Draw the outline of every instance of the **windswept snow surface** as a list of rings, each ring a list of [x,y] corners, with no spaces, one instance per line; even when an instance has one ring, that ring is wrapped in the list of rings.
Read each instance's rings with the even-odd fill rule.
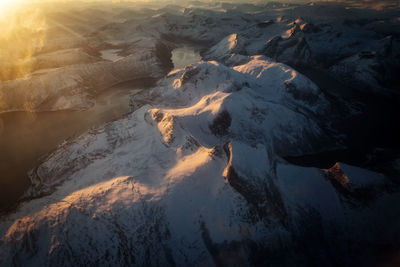
[[[316,151],[327,138],[322,121],[315,120],[313,115],[329,113],[329,105],[324,96],[310,80],[289,67],[262,56],[240,57],[241,63],[230,68],[215,62],[201,62],[173,72],[150,91],[145,91],[131,100],[135,103],[148,102],[126,117],[89,132],[59,148],[30,174],[33,184],[26,197],[44,196],[22,204],[18,211],[5,217],[0,224],[0,259],[5,266],[15,263],[32,266],[63,265],[192,265],[298,265],[321,264],[327,262],[342,264],[363,259],[375,259],[373,243],[395,248],[399,245],[397,221],[400,210],[389,205],[399,198],[398,192],[385,193],[385,185],[391,182],[380,174],[368,172],[369,179],[360,183],[364,170],[346,165],[339,165],[333,170],[300,167],[288,164],[280,158],[286,153],[296,154]],[[373,194],[354,193],[357,188],[372,187]],[[343,177],[353,184],[350,190],[340,182]],[[349,256],[360,255],[356,260]]]
[[[155,87],[133,95],[129,102],[134,112],[64,143],[29,173],[32,184],[18,210],[0,218],[0,265],[59,266],[67,265],[111,266],[210,266],[309,266],[380,265],[396,263],[400,246],[400,215],[398,179],[340,162],[328,169],[294,166],[283,159],[343,148],[341,136],[332,125],[337,111],[346,112],[354,105],[352,91],[345,97],[331,92],[324,91],[294,68],[316,67],[354,86],[370,97],[386,92],[395,99],[398,95],[395,71],[399,69],[398,8],[394,7],[383,10],[361,9],[353,3],[343,4],[328,3],[296,4],[268,3],[264,5],[194,2],[188,6],[168,5],[162,8],[128,9],[119,7],[110,11],[105,8],[78,10],[83,18],[83,25],[67,17],[51,15],[67,22],[75,38],[58,37],[50,23],[52,38],[35,58],[46,63],[42,73],[30,74],[26,78],[5,79],[0,84],[0,111],[23,110],[49,110],[86,108],[95,94],[114,84],[140,78],[162,78]],[[187,43],[201,46],[202,61],[171,71],[171,50]],[[64,62],[52,62],[46,54],[55,52],[72,56]],[[118,48],[118,60],[103,60],[100,53]],[[101,26],[84,27],[90,21]],[[86,52],[81,62],[75,60]]]

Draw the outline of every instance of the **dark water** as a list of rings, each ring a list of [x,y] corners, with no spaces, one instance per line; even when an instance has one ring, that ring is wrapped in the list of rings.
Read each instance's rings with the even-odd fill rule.
[[[26,173],[40,164],[41,160],[49,153],[53,151],[65,140],[83,133],[89,129],[119,118],[125,114],[131,112],[129,104],[129,95],[134,94],[144,88],[151,87],[155,81],[151,79],[139,81],[128,82],[113,87],[97,97],[95,105],[90,109],[83,111],[25,112],[13,112],[0,114],[0,213],[5,212],[15,207],[19,199],[31,184]],[[201,59],[199,51],[189,46],[185,46],[172,50],[172,59],[175,68],[181,68],[187,65],[197,62]]]
[[[130,111],[129,102],[129,95],[139,91],[138,87],[127,84],[123,84],[111,88],[106,92],[98,96],[95,105],[90,109],[83,111],[26,112],[13,112],[0,114],[0,212],[13,207],[17,202],[20,197],[29,186],[30,182],[26,174],[31,169],[35,167],[39,164],[42,157],[56,149],[58,145],[68,138],[81,134],[92,127],[98,126],[104,123],[117,119]]]

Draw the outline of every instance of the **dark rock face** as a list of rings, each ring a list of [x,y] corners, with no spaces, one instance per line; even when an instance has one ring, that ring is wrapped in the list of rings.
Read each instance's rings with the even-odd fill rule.
[[[310,48],[305,38],[297,36],[294,32],[290,38],[284,39],[279,36],[272,38],[274,39],[269,40],[263,52],[267,56],[288,64],[293,65],[302,64],[300,65],[308,64],[312,62],[312,53]]]
[[[317,33],[321,31],[321,29],[317,26],[312,23],[305,23],[300,26],[301,31],[305,33]]]
[[[275,22],[272,20],[268,20],[268,21],[257,23],[257,27],[261,28],[265,28],[273,24]]]
[[[210,126],[209,126],[212,133],[217,136],[225,136],[229,133],[229,129],[232,120],[230,115],[228,111],[224,110],[218,114]]]
[[[292,94],[295,99],[303,101],[307,103],[311,106],[316,103],[319,97],[318,95],[306,92],[298,88],[293,84],[291,83],[287,83],[286,86],[289,93]]]
[[[248,265],[247,260],[246,251],[247,249],[244,243],[236,241],[231,242],[215,243],[212,239],[206,225],[204,221],[200,221],[200,228],[202,236],[203,241],[208,251],[212,256],[214,264],[219,267],[221,266],[244,265]]]
[[[199,70],[194,68],[190,68],[190,66],[184,73],[181,78],[182,85],[183,84],[184,84],[190,81],[192,78],[193,77],[197,74],[198,74]]]
[[[251,219],[255,222],[260,221],[268,225],[272,221],[276,221],[284,227],[288,227],[288,214],[279,190],[275,184],[273,178],[266,174],[266,176],[259,179],[256,177],[241,177],[237,172],[232,164],[232,143],[227,143],[224,147],[225,152],[229,160],[228,164],[225,171],[225,178],[233,188],[245,198],[249,205],[251,210]]]
[[[381,177],[377,178],[374,183],[362,183],[358,184],[357,182],[353,181],[351,176],[346,175],[342,167],[342,164],[337,163],[326,171],[326,175],[341,196],[349,203],[354,206],[366,206],[374,201],[378,196],[384,192],[389,188],[393,188],[397,186],[382,175]],[[367,179],[367,175],[365,175],[365,180]]]
[[[168,46],[161,42],[159,42],[156,44],[155,51],[156,57],[157,57],[159,61],[162,68],[168,70],[172,69],[173,68],[173,64],[171,59],[172,53],[171,55],[171,50]]]

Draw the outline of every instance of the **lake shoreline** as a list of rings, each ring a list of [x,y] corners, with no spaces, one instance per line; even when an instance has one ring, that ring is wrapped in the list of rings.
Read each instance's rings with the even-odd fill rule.
[[[69,110],[47,111],[11,111],[0,113],[0,152],[0,174],[0,217],[14,211],[22,201],[30,200],[23,197],[25,193],[29,188],[31,183],[27,173],[36,167],[50,154],[66,141],[83,134],[94,127],[99,127],[104,124],[119,119],[133,111],[130,102],[131,97],[135,94],[155,86],[158,81],[150,78],[144,78],[124,82],[113,86],[95,96],[94,103],[90,108],[83,110]],[[173,50],[173,56],[172,60],[175,68],[185,66],[201,60],[198,50],[187,45]]]

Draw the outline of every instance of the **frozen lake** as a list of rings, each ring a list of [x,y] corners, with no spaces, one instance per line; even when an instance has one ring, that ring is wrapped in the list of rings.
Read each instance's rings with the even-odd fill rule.
[[[109,49],[105,50],[102,50],[101,53],[101,57],[106,60],[113,61],[117,61],[123,57],[118,55],[118,54],[120,51],[120,49]]]
[[[201,60],[202,59],[198,50],[189,46],[182,46],[184,47],[177,48],[172,51],[172,56],[171,58],[175,69],[178,69],[197,62]]]

